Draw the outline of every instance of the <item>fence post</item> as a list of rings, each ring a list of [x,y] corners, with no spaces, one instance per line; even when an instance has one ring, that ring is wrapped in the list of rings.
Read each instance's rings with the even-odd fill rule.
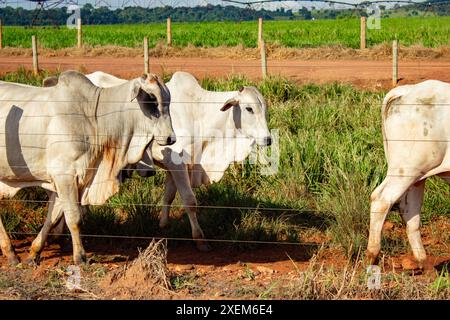
[[[360,19],[360,49],[365,49],[366,47],[366,17],[362,16]]]
[[[392,86],[394,87],[397,85],[398,81],[398,41],[396,38],[393,42],[393,48],[392,46],[393,54],[393,59],[392,78]]]
[[[37,42],[37,38],[34,34],[32,37],[32,42],[33,60],[33,71],[34,75],[37,75],[39,71],[38,60]]]
[[[144,73],[147,74],[150,72],[149,63],[149,53],[148,38],[146,37],[144,37]]]
[[[261,58],[261,60],[262,76],[264,80],[267,76],[267,65],[266,52],[266,48],[264,40],[262,38],[260,46]]]
[[[170,48],[172,45],[172,38],[171,21],[171,17],[168,17],[167,20],[167,44]]]
[[[82,48],[82,23],[81,18],[77,18],[77,46],[78,48]]]
[[[0,19],[0,49],[4,48],[3,47],[3,28],[2,19]]]
[[[263,20],[260,16],[260,18],[258,18],[258,47],[260,48],[262,44],[263,40]]]

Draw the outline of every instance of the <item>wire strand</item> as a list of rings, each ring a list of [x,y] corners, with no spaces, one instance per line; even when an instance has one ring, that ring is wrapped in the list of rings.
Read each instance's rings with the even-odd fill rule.
[[[305,242],[298,242],[276,241],[269,241],[249,240],[227,239],[221,239],[203,238],[202,241],[212,242],[231,243],[263,244],[287,245],[308,246],[319,246],[319,243]],[[196,241],[192,238],[176,237],[161,237],[139,236],[117,235],[105,235],[83,234],[79,234],[83,238],[100,238],[123,239],[128,239],[151,240],[155,239],[160,240],[189,241],[189,242]],[[9,234],[22,235],[32,235],[36,236],[39,233],[27,232],[8,232]],[[72,236],[69,234],[61,233],[55,234],[49,234],[55,236]]]
[[[197,205],[182,205],[172,204],[167,206],[179,208],[199,208],[222,209],[247,210],[261,210],[280,211],[305,212],[310,212],[313,210],[298,209],[290,208],[268,207],[259,207],[237,206],[219,206]],[[118,204],[110,203],[106,203],[101,206],[113,207],[128,206],[137,206],[160,207],[166,206],[162,204],[148,203],[122,203]],[[34,203],[38,203],[45,204],[50,203],[53,201],[45,200],[37,200],[15,199],[0,199],[0,202],[13,202]],[[75,202],[79,205],[81,205],[81,202]]]
[[[178,71],[193,69],[198,73],[211,71],[218,67],[234,69],[243,68],[247,69],[251,68],[259,71],[260,67],[260,61],[256,59],[250,61],[256,61],[252,64],[244,64],[236,62],[223,64],[219,63],[216,63],[217,59],[215,58],[202,58],[212,60],[216,61],[211,67],[206,67],[205,64],[185,63],[181,63],[171,62],[170,65],[164,62],[150,63],[150,68],[161,67],[169,70],[176,67]],[[279,60],[272,60],[268,59],[268,68],[272,69],[283,68],[281,69],[292,68],[298,68],[304,71],[311,71],[304,68],[315,69],[329,69],[350,70],[354,70],[354,66],[345,66],[332,64],[326,65],[314,65],[314,60],[305,60],[310,62],[306,62],[302,64],[280,64]],[[400,65],[399,69],[408,70],[420,70],[432,68],[446,69],[450,68],[450,64],[428,64],[424,66],[419,62],[417,62],[417,66],[413,65]],[[97,67],[101,67],[105,66],[110,67],[111,63],[103,63],[99,61],[91,61],[85,59],[95,60],[102,60],[99,58],[79,57],[86,60],[81,63],[85,66],[93,65]],[[373,69],[378,70],[382,69],[391,70],[392,67],[389,62],[383,62],[377,63],[380,65],[364,65],[364,69]],[[45,61],[45,56],[39,64],[43,66],[48,65],[55,65],[59,67],[65,65],[78,65],[74,62],[59,62]],[[126,63],[125,65],[129,67],[138,66],[142,65],[138,63]],[[25,57],[15,58],[17,60],[27,60],[31,65],[31,58]],[[116,59],[124,59],[120,57]],[[0,60],[0,66],[2,63]]]
[[[149,207],[166,207],[183,208],[185,209],[190,208],[197,209],[195,208],[206,209],[219,209],[242,210],[269,211],[304,213],[310,213],[315,211],[311,209],[284,208],[276,207],[264,207],[258,206],[254,207],[250,206],[231,206],[209,205],[187,205],[179,204],[181,205],[174,204],[166,205],[162,204],[150,203],[122,203],[118,204],[110,203],[106,203],[100,206],[103,206],[115,208],[132,206]],[[37,200],[15,199],[0,199],[0,202],[11,202],[36,203],[45,204],[50,203],[56,201],[44,200]],[[373,211],[373,213],[385,213],[383,212],[379,212]],[[81,205],[80,201],[75,204]]]

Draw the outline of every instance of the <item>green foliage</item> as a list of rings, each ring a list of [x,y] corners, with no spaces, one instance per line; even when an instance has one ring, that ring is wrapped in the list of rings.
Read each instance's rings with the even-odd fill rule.
[[[435,295],[439,295],[440,293],[444,294],[444,293],[449,291],[450,289],[450,281],[449,272],[447,268],[443,268],[438,276],[433,283],[429,286],[429,290],[433,292]]]
[[[34,75],[32,71],[22,66],[18,68],[17,72],[13,73],[7,73],[4,75],[2,75],[0,79],[3,81],[14,82],[37,86],[42,86],[42,83],[44,79],[50,75],[47,71],[43,71],[38,74],[39,75]],[[56,75],[60,73],[58,72],[57,71]]]
[[[315,47],[337,45],[353,48],[359,48],[360,42],[359,38],[360,26],[359,19],[354,17],[336,20],[292,21],[264,21],[264,33],[265,41],[287,47]],[[173,46],[178,47],[184,47],[189,44],[200,47],[238,46],[253,47],[257,46],[257,21],[236,22],[179,22],[172,22],[172,30]],[[381,29],[367,30],[367,42],[368,46],[379,44],[393,40],[396,34],[402,45],[422,44],[427,47],[437,47],[449,44],[450,24],[450,17],[415,17],[413,18],[392,18],[382,19]],[[131,24],[83,26],[83,40],[85,45],[90,46],[112,45],[130,47],[141,47],[144,36],[149,37],[149,44],[152,48],[159,42],[164,42],[166,35],[166,24],[153,22],[144,24]],[[3,40],[4,46],[30,48],[31,44],[31,35],[37,35],[40,46],[54,49],[76,46],[76,30],[64,27],[56,29],[51,27],[38,27],[30,28],[5,26],[3,34]]]

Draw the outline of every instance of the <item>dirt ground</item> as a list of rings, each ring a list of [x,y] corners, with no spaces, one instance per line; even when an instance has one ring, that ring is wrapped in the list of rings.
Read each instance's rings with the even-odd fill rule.
[[[268,60],[268,74],[273,75],[279,75],[287,77],[300,83],[325,83],[336,82],[349,83],[361,88],[376,90],[389,89],[392,85],[392,62],[387,60],[311,60],[281,59],[281,60]],[[187,71],[199,78],[208,77],[223,77],[238,74],[244,75],[252,79],[261,78],[261,64],[259,60],[246,60],[203,58],[150,58],[150,71],[160,74],[178,71]],[[124,78],[134,78],[143,72],[143,59],[138,57],[124,57],[120,58],[108,57],[41,57],[40,62],[40,68],[47,70],[78,70],[87,73],[100,70]],[[400,60],[399,65],[399,84],[415,83],[429,79],[435,79],[450,82],[450,60]],[[8,57],[0,56],[0,73],[15,72],[19,66],[32,68],[32,59],[28,57]]]
[[[108,241],[100,241],[96,239],[83,238],[88,258],[88,264],[82,267],[82,284],[79,290],[67,290],[66,285],[68,277],[67,268],[71,265],[72,251],[70,245],[62,249],[56,244],[49,244],[42,253],[40,265],[32,266],[7,267],[5,258],[0,255],[0,299],[258,299],[273,298],[280,299],[299,298],[298,288],[302,286],[303,290],[310,290],[303,277],[318,277],[310,280],[313,287],[319,287],[327,282],[338,281],[338,288],[343,285],[339,282],[351,276],[365,274],[365,265],[360,265],[353,270],[352,265],[339,248],[328,247],[326,243],[317,242],[306,245],[274,244],[254,245],[243,247],[213,243],[213,250],[209,252],[199,252],[191,242],[170,242],[167,247],[166,271],[172,284],[171,288],[156,288],[148,283],[153,280],[136,274],[133,279],[127,279],[126,286],[117,288],[109,279],[126,265],[138,257],[140,251],[148,246],[149,240],[132,240],[112,239]],[[423,293],[425,298],[430,286],[442,270],[449,267],[450,255],[446,237],[435,237],[436,232],[448,235],[448,219],[443,217],[421,229],[428,256],[423,270],[415,270],[413,258],[408,249],[403,253],[384,255],[380,262],[383,272],[384,285],[393,290],[404,290],[407,295],[396,298],[421,298],[414,295],[414,290]],[[403,225],[387,222],[384,229],[385,237],[406,237]],[[32,237],[13,241],[16,251],[22,261],[26,257]],[[311,292],[311,298],[345,298],[347,295],[337,296],[335,291],[323,292],[316,288],[316,292]],[[348,298],[369,298],[359,292],[366,287],[352,288],[350,279]],[[422,288],[413,287],[422,283],[428,284]],[[450,286],[446,290],[445,297],[450,295]],[[400,288],[409,284],[412,288]],[[394,277],[401,277],[401,281]]]

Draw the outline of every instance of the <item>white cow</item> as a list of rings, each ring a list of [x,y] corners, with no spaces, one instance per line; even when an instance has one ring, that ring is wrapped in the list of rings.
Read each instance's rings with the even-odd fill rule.
[[[271,137],[267,126],[266,111],[266,105],[263,97],[255,87],[243,87],[240,91],[217,92],[204,90],[190,73],[182,72],[176,72],[167,84],[172,96],[170,112],[175,133],[177,137],[177,142],[169,147],[162,147],[153,143],[151,147],[151,153],[156,164],[167,170],[163,203],[163,207],[160,219],[160,227],[168,226],[170,206],[178,190],[185,209],[188,214],[192,231],[192,236],[200,250],[208,250],[209,246],[204,240],[204,234],[197,220],[197,202],[192,188],[219,181],[223,176],[230,163],[243,161],[249,154],[254,144],[266,146],[271,144]],[[118,85],[127,81],[102,72],[95,72],[86,76],[97,85],[103,87]]]
[[[173,142],[174,136],[168,109],[170,98],[169,92],[163,83],[156,76],[150,75],[128,81],[113,89],[101,88],[94,85],[81,73],[70,71],[61,74],[56,85],[48,88],[42,88],[12,83],[0,82],[0,126],[5,129],[0,134],[0,199],[14,196],[23,187],[40,186],[52,193],[48,219],[40,236],[33,242],[30,258],[40,252],[48,232],[52,228],[51,213],[57,211],[63,212],[72,237],[74,262],[78,264],[85,260],[85,254],[80,237],[79,227],[80,219],[80,205],[92,205],[103,204],[107,199],[118,191],[119,183],[117,176],[122,169],[129,164],[136,163],[141,159],[146,148],[154,137],[158,144],[165,145]],[[5,229],[0,219],[0,243],[3,254],[7,257],[10,264],[17,264],[18,260]]]
[[[423,200],[425,180],[430,176],[438,175],[450,184],[450,129],[448,123],[450,119],[450,84],[439,81],[431,80],[414,85],[404,85],[391,90],[385,97],[382,107],[382,126],[384,141],[384,147],[388,165],[387,175],[383,182],[375,189],[371,196],[370,232],[367,253],[369,263],[374,263],[380,251],[381,234],[384,221],[393,204],[400,199],[400,210],[407,225],[407,234],[414,255],[420,265],[426,260],[426,253],[421,240],[420,231],[420,213]]]

